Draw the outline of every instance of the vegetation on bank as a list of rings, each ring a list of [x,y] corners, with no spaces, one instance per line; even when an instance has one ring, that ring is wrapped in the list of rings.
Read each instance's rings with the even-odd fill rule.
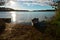
[[[55,32],[56,34],[56,40],[60,40],[60,0],[59,2],[58,0],[57,5],[54,5],[55,11],[56,9],[55,13],[57,13],[50,19],[52,20],[48,20],[49,26],[51,25],[52,28],[54,26],[54,28],[56,28]],[[52,25],[53,25],[53,26],[52,26]]]
[[[60,38],[60,9],[58,4],[57,8],[58,7],[56,11],[56,15],[54,17],[51,21],[50,23],[56,25],[56,39],[59,40],[60,40],[59,36]]]

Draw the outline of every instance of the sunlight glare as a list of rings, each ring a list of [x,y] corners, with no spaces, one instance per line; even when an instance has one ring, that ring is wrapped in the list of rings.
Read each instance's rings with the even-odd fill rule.
[[[16,3],[14,1],[10,1],[8,4],[8,5],[10,8],[14,8],[14,7]]]
[[[11,4],[15,4],[15,2],[14,1],[10,1]]]
[[[14,22],[15,24],[16,20],[16,13],[14,12],[10,12],[12,17],[12,22]]]

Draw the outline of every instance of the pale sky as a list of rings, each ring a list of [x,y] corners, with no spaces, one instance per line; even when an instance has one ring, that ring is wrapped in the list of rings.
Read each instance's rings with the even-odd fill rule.
[[[44,10],[53,9],[55,8],[51,8],[53,7],[48,4],[54,4],[54,2],[53,1],[53,0],[7,0],[10,1],[6,3],[7,4],[3,6],[7,7],[20,10]],[[54,1],[56,1],[58,0],[54,0]],[[5,1],[6,1],[6,0],[5,0]]]

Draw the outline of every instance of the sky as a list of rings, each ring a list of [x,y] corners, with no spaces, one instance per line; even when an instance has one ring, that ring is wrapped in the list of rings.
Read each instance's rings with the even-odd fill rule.
[[[6,1],[6,5],[5,3],[4,7],[7,7],[19,10],[46,10],[53,9],[51,10],[55,9],[51,7],[53,6],[50,5],[55,3],[52,1],[56,1],[58,0],[4,0]]]

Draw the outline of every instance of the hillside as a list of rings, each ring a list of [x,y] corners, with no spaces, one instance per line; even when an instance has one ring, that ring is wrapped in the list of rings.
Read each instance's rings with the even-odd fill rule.
[[[0,7],[0,11],[13,11],[15,9],[10,8]]]

